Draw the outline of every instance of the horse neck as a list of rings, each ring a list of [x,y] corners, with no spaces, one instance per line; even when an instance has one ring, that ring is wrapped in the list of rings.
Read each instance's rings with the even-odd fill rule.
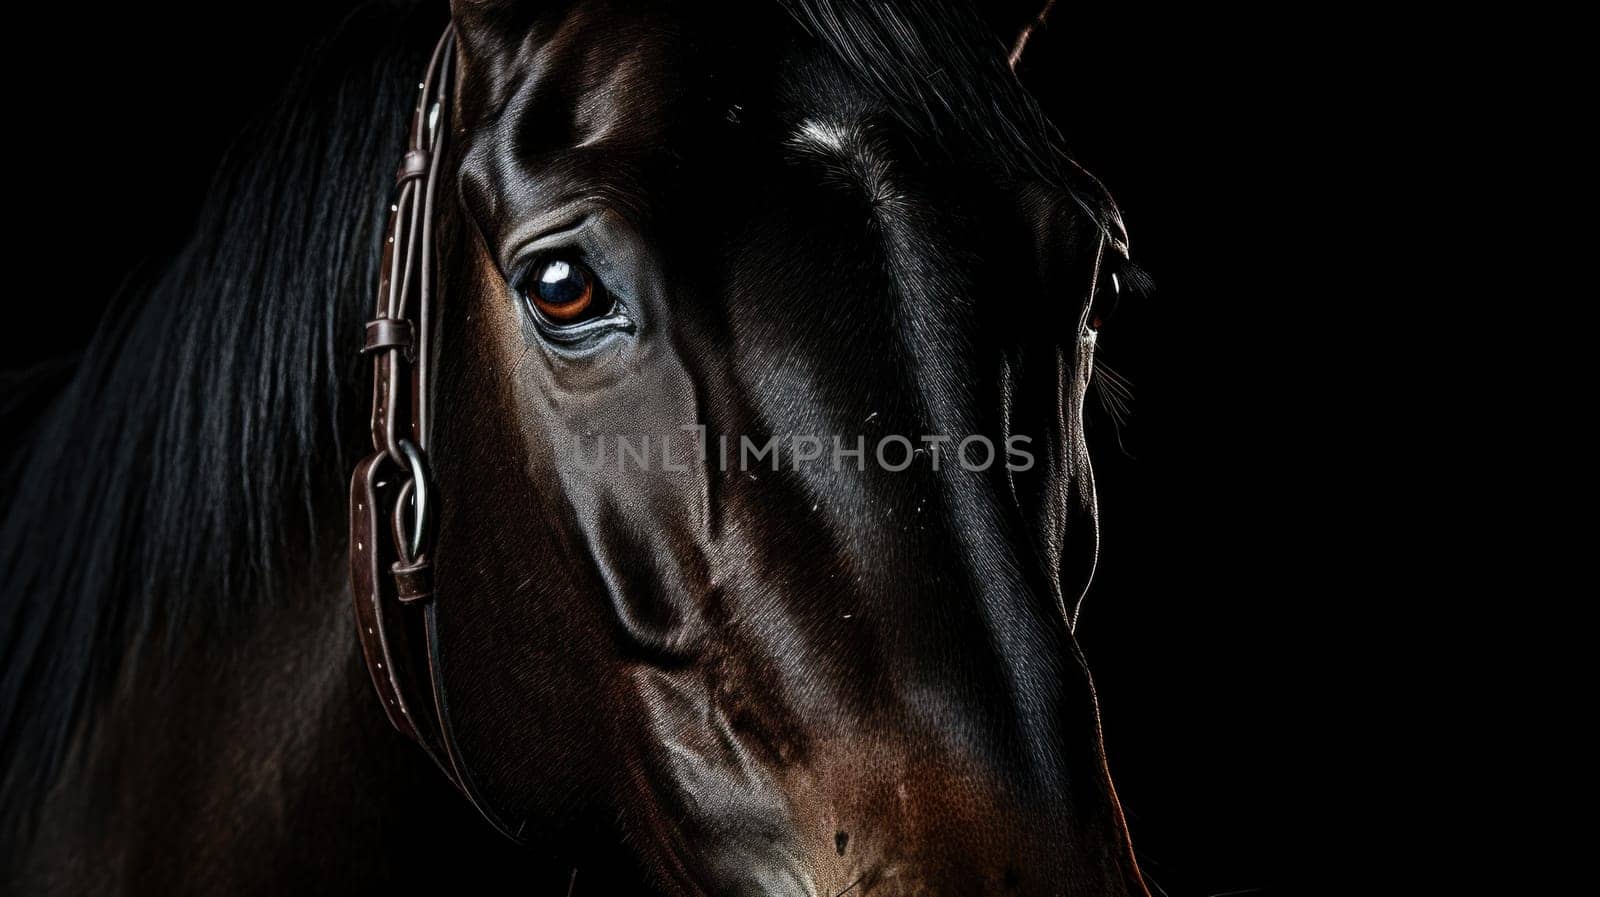
[[[505,850],[413,746],[387,725],[358,656],[347,592],[336,579],[281,602],[268,602],[244,625],[194,634],[158,661],[149,657],[133,662],[77,748],[77,757],[42,808],[32,856],[25,861],[25,880],[51,881],[45,892],[113,893],[129,882],[157,883],[165,890],[205,893],[283,893],[302,883],[339,891],[339,879],[347,876],[351,891],[389,880],[404,890],[441,872],[435,858],[441,843],[480,862],[498,862]],[[108,858],[105,863],[82,864],[85,855]]]

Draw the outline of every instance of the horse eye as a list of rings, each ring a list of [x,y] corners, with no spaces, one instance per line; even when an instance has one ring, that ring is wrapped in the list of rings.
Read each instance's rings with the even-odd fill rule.
[[[1094,302],[1089,321],[1090,328],[1096,331],[1100,330],[1113,313],[1120,299],[1123,285],[1117,272],[1111,272],[1108,277],[1109,287],[1103,284]]]
[[[603,302],[604,292],[591,271],[580,263],[557,258],[538,263],[534,269],[532,281],[524,290],[527,299],[546,320],[557,325],[568,325],[599,316],[609,310],[607,302]]]

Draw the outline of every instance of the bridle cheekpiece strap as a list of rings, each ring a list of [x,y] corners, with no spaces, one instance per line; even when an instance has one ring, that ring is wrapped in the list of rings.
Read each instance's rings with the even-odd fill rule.
[[[437,311],[435,204],[449,115],[455,52],[454,29],[447,27],[434,49],[420,88],[405,153],[398,170],[382,254],[374,318],[366,324],[362,355],[372,357],[374,376],[370,431],[374,451],[359,463],[352,478],[350,505],[350,565],[353,596],[361,651],[380,700],[393,726],[416,742],[494,827],[513,840],[521,838],[484,800],[461,757],[451,720],[442,671],[437,606],[431,563],[436,498],[428,465],[432,317]],[[410,647],[421,641],[425,660],[412,663]]]

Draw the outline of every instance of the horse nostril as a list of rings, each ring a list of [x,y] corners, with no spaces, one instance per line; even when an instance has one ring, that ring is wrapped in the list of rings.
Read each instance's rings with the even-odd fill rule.
[[[848,834],[841,830],[836,833],[834,840],[837,854],[841,856],[845,854],[849,838]]]

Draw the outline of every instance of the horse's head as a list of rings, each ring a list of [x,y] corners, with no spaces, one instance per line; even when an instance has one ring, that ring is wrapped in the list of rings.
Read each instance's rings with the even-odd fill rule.
[[[635,874],[674,894],[1138,893],[1137,875],[1101,755],[1094,696],[1069,626],[1094,561],[1093,493],[1079,418],[1094,342],[1094,309],[1124,248],[1114,210],[1095,183],[1066,162],[1006,65],[1006,43],[980,20],[934,2],[910,7],[802,0],[728,14],[659,3],[457,3],[458,72],[442,236],[444,291],[432,456],[445,507],[435,562],[457,733],[485,794],[552,850],[580,857],[599,842],[626,846],[609,869],[580,870],[580,880]]]

